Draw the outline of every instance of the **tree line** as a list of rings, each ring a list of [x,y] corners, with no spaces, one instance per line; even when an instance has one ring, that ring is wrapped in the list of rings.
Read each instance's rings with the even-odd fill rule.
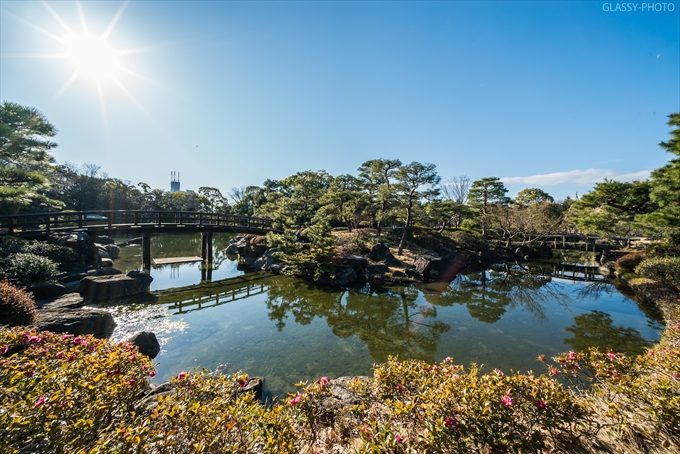
[[[540,188],[524,188],[513,199],[507,196],[508,190],[498,177],[486,177],[473,181],[464,175],[442,182],[435,164],[418,162],[404,163],[397,159],[371,159],[359,165],[355,174],[331,175],[324,170],[299,172],[280,180],[267,179],[261,186],[236,187],[225,197],[218,188],[202,187],[196,191],[171,192],[152,188],[142,181],[136,184],[109,177],[96,165],[56,164],[50,152],[57,145],[50,140],[56,133],[54,126],[36,109],[5,101],[0,107],[0,207],[1,214],[51,209],[82,210],[137,209],[203,211],[270,217],[278,229],[293,232],[311,229],[323,237],[331,227],[344,227],[351,230],[363,227],[374,227],[379,234],[386,228],[400,227],[399,253],[414,225],[438,230],[463,229],[507,244],[558,232],[577,232],[607,236],[655,235],[676,237],[680,220],[680,114],[670,115],[671,139],[659,145],[674,156],[667,165],[654,171],[648,181],[623,182],[604,180],[579,199],[556,200]]]

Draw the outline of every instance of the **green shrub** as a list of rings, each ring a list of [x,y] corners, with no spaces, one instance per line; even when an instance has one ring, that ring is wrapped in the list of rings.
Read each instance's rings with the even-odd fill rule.
[[[644,254],[639,252],[633,252],[624,255],[616,260],[616,264],[617,268],[622,270],[626,272],[630,272],[634,271],[637,266],[644,258]]]
[[[640,275],[666,283],[680,290],[680,257],[658,257],[644,260],[637,266],[636,271]]]
[[[14,237],[0,237],[0,258],[5,258],[12,254],[19,252],[22,252],[24,241]]]
[[[32,241],[24,244],[21,252],[29,253],[45,257],[60,265],[67,266],[75,264],[79,261],[79,256],[74,250],[68,247],[37,241]]]
[[[6,281],[0,281],[0,325],[19,326],[32,324],[36,318],[36,312],[35,303],[31,295],[27,292],[14,286]]]
[[[56,264],[48,258],[29,253],[17,253],[12,255],[5,261],[3,266],[5,273],[10,280],[24,286],[34,283],[47,281],[48,282],[52,281],[56,278],[58,271]]]
[[[455,244],[455,247],[464,250],[475,252],[483,251],[482,252],[488,251],[489,247],[488,243],[479,233],[470,231],[458,230],[448,234]]]

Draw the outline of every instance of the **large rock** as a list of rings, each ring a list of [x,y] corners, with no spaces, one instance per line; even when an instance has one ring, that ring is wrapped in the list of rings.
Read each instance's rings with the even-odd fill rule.
[[[68,293],[44,302],[39,306],[47,310],[62,309],[73,309],[80,308],[84,306],[84,299],[77,293]]]
[[[383,243],[376,243],[372,248],[369,254],[369,258],[374,261],[383,261],[387,259],[391,256],[393,256],[388,246]]]
[[[467,257],[463,254],[457,255],[447,255],[447,257],[443,257],[428,255],[418,257],[414,264],[416,272],[421,275],[423,280],[430,281],[450,282],[462,271],[467,261]],[[417,274],[412,276],[417,278]]]
[[[108,253],[105,246],[104,245],[96,244],[95,245],[98,251],[100,258],[105,259],[109,259],[111,258]]]
[[[120,299],[148,293],[149,286],[153,279],[149,274],[139,271],[131,271],[126,275],[96,276],[89,276],[83,279],[80,284],[79,292],[86,300],[93,301],[102,301]]]
[[[380,281],[384,281],[386,274],[389,270],[388,266],[383,264],[376,264],[372,265],[368,265],[365,270],[365,275],[366,279],[370,282]]]
[[[137,346],[140,352],[145,355],[152,359],[156,357],[160,351],[160,345],[154,333],[152,332],[140,332],[131,337],[127,341]]]
[[[96,269],[87,271],[86,276],[104,276],[119,275],[123,273],[119,270],[115,269],[111,267],[104,267]]]
[[[115,323],[111,314],[104,310],[84,308],[74,309],[61,307],[49,308],[49,307],[38,311],[38,317],[35,325],[42,330],[47,330],[58,333],[67,333],[77,335],[91,334],[99,338],[106,338],[110,336],[115,327]]]
[[[109,236],[103,235],[96,235],[98,236],[94,236],[93,241],[98,244],[105,245],[112,245],[115,243],[114,239]]]
[[[271,248],[264,252],[259,258],[255,260],[253,264],[253,268],[260,270],[267,271],[271,270],[272,266],[276,264],[278,261],[275,256],[275,254],[280,249],[276,248]]]
[[[225,250],[225,253],[228,255],[233,256],[238,254],[238,247],[237,243],[230,243]]]
[[[318,405],[319,413],[319,417],[323,423],[330,425],[342,413],[348,413],[352,411],[352,407],[358,404],[362,401],[360,395],[350,385],[352,381],[357,381],[369,382],[368,377],[358,376],[360,377],[340,377],[332,380],[326,385],[327,391],[320,395]]]
[[[416,259],[414,265],[416,271],[426,279],[435,279],[439,277],[441,268],[443,269],[444,261],[441,257],[429,256],[421,256]]]
[[[315,281],[318,284],[327,286],[338,287],[344,287],[349,285],[354,284],[358,281],[358,276],[355,270],[349,267],[343,268],[336,268],[333,277],[324,277],[320,278]]]
[[[348,255],[340,258],[338,263],[342,266],[353,268],[358,275],[362,275],[365,271],[368,265],[368,260],[364,257],[356,255]]]
[[[88,265],[93,266],[97,268],[101,266],[98,250],[92,238],[85,232],[75,232],[73,233],[53,233],[48,237],[48,242],[55,244],[72,248],[79,254],[81,261]]]
[[[120,252],[120,247],[114,244],[108,244],[104,246],[110,258],[114,260],[118,258],[119,258]]]
[[[34,299],[37,300],[52,298],[62,295],[67,291],[65,286],[63,284],[55,283],[40,283],[29,286],[27,289],[28,292],[32,293]]]

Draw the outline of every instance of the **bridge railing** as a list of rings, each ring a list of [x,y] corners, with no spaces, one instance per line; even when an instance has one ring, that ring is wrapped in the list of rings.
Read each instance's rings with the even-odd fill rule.
[[[94,210],[92,211],[35,213],[0,216],[0,234],[50,233],[54,231],[94,228],[110,228],[124,226],[154,226],[158,227],[167,226],[222,227],[244,228],[266,230],[271,229],[271,220],[262,218],[225,214],[185,211],[139,210]]]

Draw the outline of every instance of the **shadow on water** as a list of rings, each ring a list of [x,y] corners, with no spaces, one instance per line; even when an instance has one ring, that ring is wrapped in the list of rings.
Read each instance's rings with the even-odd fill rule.
[[[141,330],[156,331],[163,349],[157,360],[157,381],[163,381],[182,370],[204,367],[211,369],[227,364],[230,371],[241,369],[265,377],[266,393],[279,395],[292,390],[293,383],[318,377],[369,374],[373,363],[385,361],[389,355],[433,361],[452,355],[461,363],[477,362],[505,370],[540,369],[534,358],[539,354],[553,355],[562,351],[593,346],[632,353],[639,352],[659,337],[662,326],[659,319],[646,312],[606,281],[573,280],[554,276],[554,265],[498,263],[485,269],[469,267],[449,284],[431,284],[420,286],[366,287],[337,290],[321,288],[293,278],[238,271],[234,262],[225,257],[218,267],[234,271],[223,274],[234,279],[169,290],[177,281],[163,280],[153,304],[117,305],[110,307],[118,324],[113,337],[119,340]],[[176,248],[158,248],[158,254],[188,255],[194,243],[180,241]],[[190,285],[200,283],[200,273],[193,269]]]

